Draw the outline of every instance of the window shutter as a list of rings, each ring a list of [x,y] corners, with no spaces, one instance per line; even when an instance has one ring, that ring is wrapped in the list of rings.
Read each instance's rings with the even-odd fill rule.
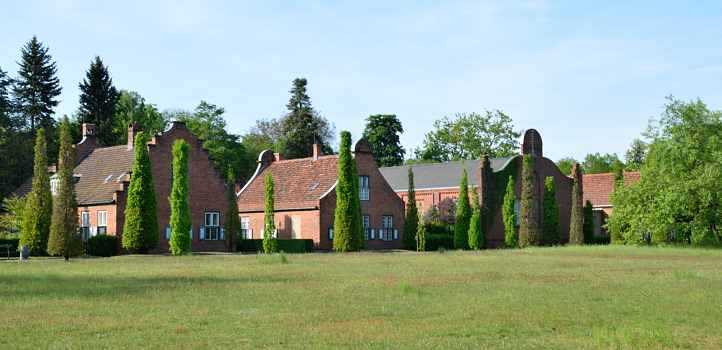
[[[205,226],[201,226],[199,229],[200,236],[200,240],[205,240]]]
[[[170,240],[171,234],[170,230],[170,226],[166,226],[165,231],[165,238],[166,240]]]
[[[370,238],[371,240],[375,239],[375,231],[374,229],[370,229]]]
[[[393,229],[393,239],[396,240],[398,239],[398,231],[397,229]]]
[[[220,239],[223,240],[225,239],[225,232],[224,228],[221,228],[220,231]]]
[[[192,225],[189,231],[190,239],[192,243],[193,240],[193,230]]]

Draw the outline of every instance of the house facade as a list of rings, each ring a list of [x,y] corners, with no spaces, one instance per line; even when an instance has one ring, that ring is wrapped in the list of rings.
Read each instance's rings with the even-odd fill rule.
[[[333,248],[333,228],[336,196],[335,192],[338,175],[338,155],[321,155],[319,146],[314,144],[312,157],[286,160],[269,150],[264,151],[259,155],[257,168],[251,179],[237,194],[237,199],[242,230],[244,238],[262,239],[264,223],[264,178],[270,173],[274,181],[274,217],[276,228],[276,237],[280,239],[312,239],[316,249],[329,250]],[[390,249],[401,248],[404,220],[404,206],[403,202],[382,176],[373,158],[367,140],[361,139],[353,146],[353,154],[358,170],[361,207],[367,249]]]
[[[614,190],[614,173],[602,173],[598,174],[584,174],[583,179],[585,187],[583,195],[584,203],[591,202],[593,209],[594,231],[595,236],[607,236],[608,234],[604,226],[611,215],[613,211],[613,204],[611,200],[612,194]],[[639,181],[640,173],[637,171],[633,172],[623,172],[625,186],[628,186]]]

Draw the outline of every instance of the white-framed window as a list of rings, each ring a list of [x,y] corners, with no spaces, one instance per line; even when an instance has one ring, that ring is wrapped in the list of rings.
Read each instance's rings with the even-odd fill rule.
[[[206,212],[205,215],[204,227],[204,231],[205,237],[202,239],[209,240],[217,240],[221,239],[220,220],[220,212]]]
[[[50,179],[50,185],[51,193],[53,196],[57,195],[58,185],[58,180],[59,182],[57,175],[53,175]]]
[[[241,237],[244,239],[251,239],[252,237],[252,231],[250,227],[250,218],[248,217],[241,217],[240,219],[241,231]]]
[[[516,226],[520,226],[521,221],[520,212],[520,201],[517,199],[515,199],[514,206],[515,220],[515,224]]]
[[[97,233],[100,234],[107,234],[107,211],[98,211],[97,214]]]
[[[87,240],[90,236],[90,213],[86,211],[82,211],[80,217],[80,229],[82,237],[83,240]]]
[[[370,216],[368,215],[363,215],[362,218],[363,228],[364,232],[365,240],[374,239],[371,237],[371,233],[372,229],[370,227]]]
[[[380,233],[379,238],[384,240],[389,241],[394,239],[393,216],[389,215],[384,215],[382,218],[382,228]]]
[[[370,181],[369,176],[365,176],[361,175],[363,176],[359,176],[359,190],[360,200],[363,200],[368,201],[370,196]]]

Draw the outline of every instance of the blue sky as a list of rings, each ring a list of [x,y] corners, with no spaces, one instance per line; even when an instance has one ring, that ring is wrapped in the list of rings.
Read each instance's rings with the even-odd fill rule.
[[[722,2],[539,1],[512,2],[392,1],[261,1],[257,2],[175,1],[119,1],[16,1],[4,4],[0,19],[0,68],[15,75],[20,46],[34,35],[48,45],[58,65],[63,92],[58,114],[71,114],[77,109],[78,85],[93,56],[98,55],[109,65],[116,87],[135,90],[161,109],[192,109],[202,99],[226,108],[231,133],[244,133],[257,119],[282,116],[292,78],[307,77],[313,105],[338,127],[359,135],[368,114],[396,113],[404,125],[403,145],[409,149],[419,145],[434,120],[453,113],[501,109],[513,117],[516,129],[537,128],[544,139],[545,156],[555,160],[566,155],[581,158],[588,152],[616,152],[622,155],[633,138],[643,132],[649,118],[659,114],[668,94],[684,99],[702,98],[712,109],[722,109]]]

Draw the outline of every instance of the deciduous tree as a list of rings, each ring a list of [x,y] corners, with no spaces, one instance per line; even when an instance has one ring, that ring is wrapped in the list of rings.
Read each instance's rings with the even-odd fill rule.
[[[127,132],[128,126],[132,123],[138,123],[140,129],[150,136],[154,135],[165,130],[168,124],[168,119],[163,114],[159,112],[155,105],[146,102],[144,98],[134,91],[120,90],[115,109],[115,124],[114,133],[118,139],[118,142],[122,144],[127,142]]]
[[[394,115],[383,115],[382,114],[369,116],[362,136],[368,141],[371,147],[374,159],[379,167],[384,167],[401,165],[404,161],[405,151],[400,141],[400,136],[404,131],[400,120]]]
[[[635,138],[629,148],[625,155],[626,165],[626,169],[632,171],[636,171],[640,170],[645,161],[647,149],[647,144],[641,140],[637,138]]]

